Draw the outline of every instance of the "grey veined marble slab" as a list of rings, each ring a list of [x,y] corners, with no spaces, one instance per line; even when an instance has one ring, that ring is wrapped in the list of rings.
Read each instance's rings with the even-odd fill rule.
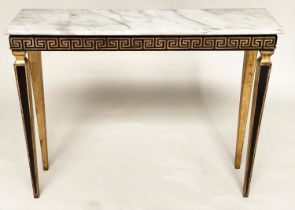
[[[154,10],[156,9],[142,10],[106,9],[102,10],[79,9],[22,9],[7,28],[6,33],[12,35],[108,35],[220,35],[224,34],[228,35],[279,34],[283,32],[281,27],[271,15],[264,9],[172,9]]]

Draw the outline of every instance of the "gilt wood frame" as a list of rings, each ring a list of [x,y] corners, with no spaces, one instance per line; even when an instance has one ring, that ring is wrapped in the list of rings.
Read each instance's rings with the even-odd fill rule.
[[[268,35],[159,35],[130,35],[114,36],[110,35],[106,36],[87,36],[81,35],[73,36],[53,35],[55,36],[35,35],[9,35],[10,48],[16,58],[14,67],[16,73],[16,77],[26,138],[28,155],[34,196],[36,199],[40,195],[34,134],[33,110],[32,91],[34,94],[34,98],[37,121],[39,129],[43,167],[44,170],[48,170],[48,158],[46,128],[45,117],[45,107],[42,74],[41,51],[219,51],[223,50],[238,51],[245,51],[242,81],[236,150],[235,163],[235,168],[240,168],[242,152],[245,134],[250,99],[253,87],[252,102],[252,107],[249,132],[249,136],[246,168],[243,191],[243,196],[248,197],[256,150],[260,126],[264,104],[271,67],[270,57],[276,48],[277,38],[276,34]],[[256,73],[254,87],[253,86],[253,74]],[[257,61],[257,52],[260,51],[260,57]],[[32,82],[33,91],[31,89]]]

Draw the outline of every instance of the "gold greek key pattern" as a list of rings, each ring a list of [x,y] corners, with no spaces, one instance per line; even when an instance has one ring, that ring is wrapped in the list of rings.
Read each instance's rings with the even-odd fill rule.
[[[41,51],[137,51],[160,50],[274,50],[276,45],[277,37],[276,35],[268,35],[230,36],[222,35],[224,36],[9,36],[11,50],[16,51],[32,51],[36,50]]]

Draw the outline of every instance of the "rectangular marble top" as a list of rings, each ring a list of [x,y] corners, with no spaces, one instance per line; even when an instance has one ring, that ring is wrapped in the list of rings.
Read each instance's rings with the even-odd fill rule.
[[[100,10],[82,9],[24,9],[19,12],[15,18],[7,28],[5,32],[10,35],[79,35],[87,36],[98,35],[240,35],[279,34],[283,32],[281,27],[271,15],[264,9],[163,9],[157,10],[153,9],[143,10],[107,9]]]

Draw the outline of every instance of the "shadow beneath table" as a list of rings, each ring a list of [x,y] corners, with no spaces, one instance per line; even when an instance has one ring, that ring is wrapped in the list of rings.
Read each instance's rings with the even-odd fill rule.
[[[71,126],[66,129],[59,137],[57,146],[53,149],[49,149],[50,164],[53,168],[59,156],[67,150],[70,145],[71,140],[76,134],[79,129],[80,125],[92,119],[99,120],[102,115],[104,119],[109,115],[119,120],[132,117],[149,118],[153,118],[157,117],[172,120],[177,120],[183,118],[201,118],[211,126],[206,126],[210,134],[216,141],[216,145],[223,149],[223,156],[227,158],[228,164],[229,172],[236,181],[237,186],[240,190],[240,179],[233,173],[231,173],[234,169],[233,164],[234,159],[235,137],[236,128],[234,128],[233,135],[230,146],[227,142],[229,142],[220,131],[212,110],[217,107],[221,109],[229,104],[225,103],[231,95],[219,89],[212,84],[199,81],[195,75],[197,73],[195,69],[185,71],[188,74],[187,81],[183,83],[175,82],[167,82],[163,81],[159,82],[140,83],[136,82],[123,82],[119,78],[116,80],[103,81],[94,79],[82,85],[74,84],[67,88],[62,88],[56,96],[56,107],[51,109],[59,110],[59,114],[54,117],[58,122],[62,117],[64,122],[71,122]],[[57,125],[54,122],[49,131],[49,137]],[[46,181],[50,181],[51,177]]]

